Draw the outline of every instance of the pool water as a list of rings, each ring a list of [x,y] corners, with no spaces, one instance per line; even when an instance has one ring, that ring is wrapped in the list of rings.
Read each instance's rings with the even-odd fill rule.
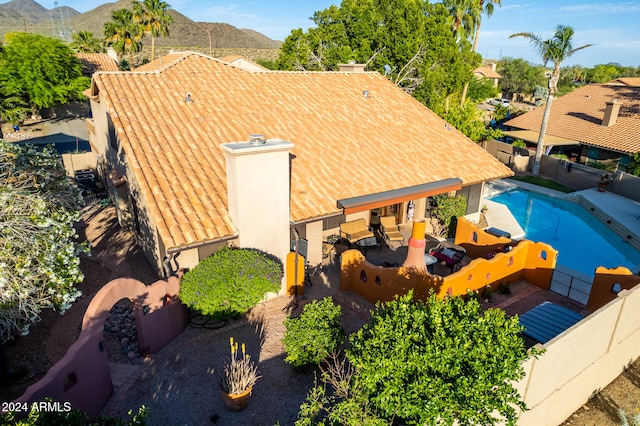
[[[524,190],[515,190],[502,193],[489,199],[507,206],[525,232],[525,239],[546,242],[559,251],[557,264],[593,277],[596,267],[603,266],[610,268],[624,266],[635,272],[640,264],[640,252],[630,245],[621,237],[576,203]]]

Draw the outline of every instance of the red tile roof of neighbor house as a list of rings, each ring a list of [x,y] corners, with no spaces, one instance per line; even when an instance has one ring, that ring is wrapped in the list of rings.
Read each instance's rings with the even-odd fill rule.
[[[634,153],[640,151],[640,87],[612,85],[598,85],[594,84],[584,86],[568,94],[553,100],[550,117],[547,128],[546,134],[573,140],[589,145],[625,153]],[[545,105],[505,122],[507,126],[539,132]],[[606,104],[614,99],[621,103],[616,123],[608,127],[602,126]]]
[[[640,87],[640,77],[621,77],[623,78],[618,78],[607,83],[608,84],[631,86]]]
[[[489,66],[482,66],[484,67],[479,67],[474,70],[474,74],[479,74],[484,77],[492,79],[496,78],[499,79],[503,77]]]
[[[94,76],[91,92],[105,102],[130,167],[149,206],[151,214],[166,248],[233,235],[236,231],[227,211],[226,174],[222,143],[244,141],[253,133],[293,142],[292,154],[290,220],[295,222],[341,212],[336,205],[337,200],[458,177],[467,185],[512,175],[512,171],[424,106],[376,72],[353,73],[335,72],[248,72],[215,59],[193,53],[168,55],[132,72],[99,73]],[[184,101],[189,92],[190,102]]]
[[[104,53],[77,53],[76,56],[80,61],[90,75],[98,71],[117,71],[119,70],[117,62],[111,58],[108,54]]]

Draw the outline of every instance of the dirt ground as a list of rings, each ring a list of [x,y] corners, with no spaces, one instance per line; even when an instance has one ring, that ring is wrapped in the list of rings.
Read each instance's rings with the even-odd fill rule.
[[[64,316],[48,311],[42,313],[40,322],[32,326],[30,334],[8,345],[8,355],[19,377],[0,384],[0,401],[10,401],[23,394],[27,387],[39,380],[53,364],[61,358],[77,337],[84,312],[94,293],[113,278],[130,276],[148,284],[158,279],[137,247],[131,234],[120,229],[112,206],[93,208],[85,211],[84,221],[77,226],[80,237],[89,240],[92,246],[92,255],[81,257],[81,266],[86,279],[78,286],[83,295]],[[623,409],[629,414],[636,414],[640,409],[640,359],[624,371],[615,381],[595,395],[591,400],[569,418],[563,425],[619,425],[618,409]],[[366,315],[362,315],[362,309],[349,309],[349,304],[356,303],[353,299],[341,297],[339,303],[347,308],[349,318],[345,326],[350,329],[367,320]],[[273,343],[262,349],[261,358],[280,358],[284,355],[277,335],[268,340]],[[262,318],[262,322],[282,317],[282,309],[274,309],[272,317]],[[282,326],[266,328],[282,335]],[[287,419],[295,418],[295,413],[288,413]],[[271,364],[287,366],[283,362]],[[289,409],[295,410],[294,404]]]

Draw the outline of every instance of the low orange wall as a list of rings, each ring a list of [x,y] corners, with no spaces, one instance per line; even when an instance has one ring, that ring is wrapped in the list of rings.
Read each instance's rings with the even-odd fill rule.
[[[628,268],[622,267],[609,269],[604,267],[598,267],[596,270],[591,290],[587,304],[587,309],[592,312],[605,305],[617,297],[618,292],[631,289],[640,283],[640,276],[633,274]],[[614,288],[615,284],[619,284],[618,288]]]
[[[498,253],[490,259],[485,258],[491,247],[503,246],[512,240],[490,235],[478,228],[473,224],[463,219],[458,221],[458,234],[466,235],[470,238],[456,237],[456,243],[466,248],[468,253],[484,253],[483,257],[477,258],[456,272],[446,277],[430,274],[425,270],[402,267],[382,267],[371,264],[358,250],[350,250],[342,253],[341,274],[341,290],[357,293],[373,303],[390,301],[398,294],[404,294],[413,289],[415,298],[424,300],[432,288],[439,297],[447,295],[464,295],[471,291],[481,290],[488,286],[495,291],[502,285],[507,285],[521,279],[525,279],[543,289],[549,288],[558,252],[546,243],[536,243],[525,240],[521,241],[509,252]],[[483,245],[474,248],[474,238]]]
[[[105,285],[94,297],[88,307],[84,317],[80,334],[77,340],[68,350],[63,358],[52,367],[42,379],[28,388],[16,402],[26,402],[30,405],[34,402],[43,401],[48,397],[60,402],[70,402],[72,408],[82,410],[93,416],[98,415],[113,393],[113,389],[106,348],[103,340],[104,324],[113,305],[124,298],[133,301],[139,343],[141,348],[148,354],[156,352],[182,332],[188,323],[188,310],[177,298],[181,277],[174,276],[165,281],[158,281],[148,286],[137,280],[122,278],[114,280]]]

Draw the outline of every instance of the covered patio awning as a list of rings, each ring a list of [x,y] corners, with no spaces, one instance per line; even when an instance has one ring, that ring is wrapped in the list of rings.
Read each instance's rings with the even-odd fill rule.
[[[444,180],[403,188],[372,194],[344,199],[337,201],[337,207],[343,209],[345,215],[369,210],[389,205],[422,198],[457,190],[462,189],[462,180],[459,178],[452,178]]]
[[[534,144],[538,142],[539,135],[540,133],[535,131],[529,130],[512,130],[510,131],[502,131],[505,135],[515,139],[520,139],[526,142],[534,143]],[[580,142],[560,137],[550,135],[546,134],[544,141],[544,146],[576,145],[580,145]]]

